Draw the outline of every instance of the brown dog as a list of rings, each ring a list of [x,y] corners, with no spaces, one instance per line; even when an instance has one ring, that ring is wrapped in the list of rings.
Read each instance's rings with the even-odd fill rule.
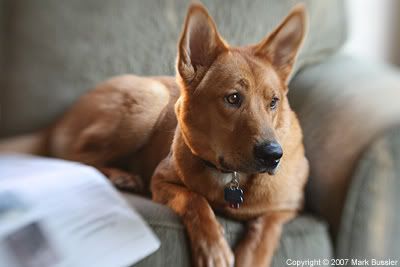
[[[52,127],[29,141],[31,152],[43,152],[52,156],[84,162],[98,168],[120,187],[127,186],[140,190],[143,185],[148,187],[151,175],[151,190],[155,201],[166,204],[181,216],[191,241],[194,266],[234,266],[268,266],[279,240],[283,224],[295,216],[302,205],[303,189],[308,173],[308,163],[304,155],[301,129],[295,114],[290,108],[287,97],[288,78],[305,34],[305,12],[302,6],[296,7],[273,32],[258,44],[244,47],[231,47],[220,36],[212,19],[205,8],[198,4],[192,4],[189,9],[179,43],[177,62],[177,82],[171,77],[155,77],[147,78],[128,75],[117,77],[103,83],[85,95]],[[236,248],[233,254],[223,235],[223,230],[217,221],[213,209],[235,219],[248,221],[248,233]],[[8,145],[21,144],[20,140]],[[242,203],[242,190],[245,198]]]

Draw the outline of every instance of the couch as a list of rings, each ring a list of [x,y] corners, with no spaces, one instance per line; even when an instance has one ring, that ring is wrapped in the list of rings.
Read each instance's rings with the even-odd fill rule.
[[[310,179],[307,186],[305,212],[285,226],[279,247],[273,259],[273,266],[285,266],[291,264],[287,260],[400,258],[400,215],[398,211],[400,182],[400,116],[400,72],[393,67],[369,62],[345,53],[341,48],[346,39],[346,16],[344,0],[327,1],[315,0],[255,0],[251,1],[227,0],[203,0],[215,20],[222,35],[232,44],[238,45],[257,42],[277,24],[297,2],[305,2],[309,13],[309,32],[299,57],[290,84],[290,101],[302,124],[307,155],[311,165]],[[45,0],[38,1],[0,0],[0,66],[1,70],[0,121],[0,138],[33,131],[45,126],[62,114],[79,96],[99,82],[111,76],[126,73],[142,75],[173,75],[177,40],[189,0],[115,0],[71,0],[64,2]],[[129,203],[140,212],[161,240],[161,248],[134,266],[190,266],[190,250],[185,232],[179,219],[171,210],[140,196],[121,194]],[[244,231],[243,224],[220,217],[229,242],[233,247]]]

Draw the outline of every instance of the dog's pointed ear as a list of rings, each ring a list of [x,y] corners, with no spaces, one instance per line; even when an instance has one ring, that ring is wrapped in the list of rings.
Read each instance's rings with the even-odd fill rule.
[[[265,58],[275,67],[282,80],[286,83],[288,82],[288,78],[292,70],[296,57],[301,46],[306,32],[306,23],[307,25],[306,13],[304,5],[300,4],[300,5],[295,6],[289,14],[277,28],[263,40],[253,48],[255,55]]]
[[[196,78],[207,70],[220,53],[227,50],[227,46],[219,34],[213,20],[208,13],[205,7],[198,3],[190,5],[185,21],[184,26],[178,45],[177,70],[183,81],[187,85],[191,83]]]

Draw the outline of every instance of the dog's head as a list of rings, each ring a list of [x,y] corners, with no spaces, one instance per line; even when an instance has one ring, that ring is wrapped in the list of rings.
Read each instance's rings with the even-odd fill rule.
[[[295,59],[305,34],[306,14],[303,6],[296,6],[277,28],[258,44],[242,47],[231,47],[221,37],[213,20],[201,4],[192,4],[189,9],[178,46],[177,69],[177,79],[181,87],[181,96],[176,105],[176,112],[181,132],[185,142],[194,154],[212,163],[221,169],[251,173],[267,172],[273,174],[284,152],[278,140],[289,128],[290,109],[286,95],[288,91],[287,84]]]

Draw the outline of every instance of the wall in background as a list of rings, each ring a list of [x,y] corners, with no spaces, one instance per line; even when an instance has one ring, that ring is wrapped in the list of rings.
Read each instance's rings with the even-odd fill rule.
[[[349,24],[349,40],[345,47],[346,51],[377,61],[384,61],[395,64],[400,65],[400,0],[348,0],[347,5]]]

